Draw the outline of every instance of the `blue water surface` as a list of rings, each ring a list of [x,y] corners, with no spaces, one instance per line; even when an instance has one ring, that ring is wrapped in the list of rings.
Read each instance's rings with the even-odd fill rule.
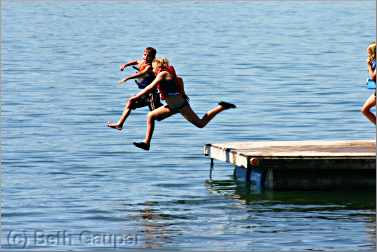
[[[375,139],[376,130],[359,111],[363,103],[373,92],[367,89],[366,47],[376,36],[376,1],[205,1],[183,0],[175,1],[119,0],[3,0],[2,4],[1,85],[2,191],[2,244],[7,248],[34,248],[54,250],[81,250],[105,247],[243,251],[354,251],[375,250],[375,192],[251,192],[232,178],[232,167],[217,161],[213,181],[208,181],[209,160],[204,157],[202,147],[207,143],[238,141],[366,139]],[[118,119],[127,98],[139,91],[132,81],[121,87],[116,82],[134,70],[119,71],[120,64],[142,57],[143,47],[157,47],[158,56],[167,56],[183,79],[193,108],[200,116],[222,100],[234,102],[239,108],[222,113],[204,129],[198,129],[177,115],[157,124],[150,152],[145,152],[134,147],[131,142],[143,140],[146,127],[145,121],[147,109],[133,111],[122,132],[106,128],[106,121]]]

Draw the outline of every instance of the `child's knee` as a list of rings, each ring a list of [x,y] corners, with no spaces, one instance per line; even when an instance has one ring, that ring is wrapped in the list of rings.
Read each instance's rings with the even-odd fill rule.
[[[192,123],[198,128],[204,128],[206,124],[204,122],[200,121]]]
[[[130,101],[127,101],[127,103],[125,107],[125,108],[130,109],[132,109],[133,105]]]
[[[370,112],[370,110],[373,106],[370,104],[365,104],[361,107],[360,112],[364,114]]]
[[[148,112],[147,116],[147,120],[152,121],[150,120],[155,120],[156,118],[155,114],[151,112]]]
[[[360,110],[360,111],[362,114],[366,114],[370,112],[369,110],[370,109],[366,107],[362,107]]]

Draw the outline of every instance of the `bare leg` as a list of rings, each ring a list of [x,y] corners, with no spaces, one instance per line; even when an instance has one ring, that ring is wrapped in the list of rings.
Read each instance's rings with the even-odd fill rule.
[[[154,115],[148,114],[147,119],[147,126],[146,133],[144,141],[147,145],[150,145],[151,140],[153,135],[155,123],[155,117],[153,116]]]
[[[166,118],[174,114],[174,112],[169,108],[164,106],[154,110],[148,113],[147,120],[147,126],[146,135],[144,141],[145,142],[134,143],[135,146],[141,148],[145,150],[149,150],[151,141],[153,134],[154,130],[155,120],[162,118]]]
[[[376,105],[376,97],[373,93],[366,101],[363,106],[362,105],[361,111],[367,118],[370,121],[374,124],[376,125],[376,117],[370,110],[372,107]]]
[[[107,125],[108,127],[113,128],[118,130],[122,130],[124,123],[130,114],[131,112],[131,106],[129,102],[127,102],[126,106],[125,106],[122,114],[117,123],[108,122]]]
[[[187,120],[196,126],[202,128],[206,126],[210,120],[214,118],[217,114],[227,109],[231,108],[235,108],[235,105],[223,102],[220,102],[221,105],[216,106],[216,107],[209,111],[200,119],[196,114],[191,108],[190,105],[187,105],[180,110],[180,112],[185,118]],[[164,118],[164,119],[176,113],[168,107],[164,106],[154,110],[148,114],[147,121],[147,130],[144,142],[134,143],[135,147],[141,148],[145,150],[149,150],[151,141],[153,135],[154,127],[155,120],[159,119]]]
[[[147,144],[150,144],[153,134],[154,130],[154,124],[156,119],[159,118],[163,117],[164,119],[174,114],[174,112],[169,108],[164,106],[154,110],[148,113],[147,120],[147,129],[145,138],[144,142]]]
[[[199,128],[203,128],[204,127],[219,113],[229,108],[227,108],[221,105],[219,105],[212,109],[206,113],[204,115],[202,118],[199,118],[189,105],[186,106],[180,110],[180,112],[184,117],[187,120]]]

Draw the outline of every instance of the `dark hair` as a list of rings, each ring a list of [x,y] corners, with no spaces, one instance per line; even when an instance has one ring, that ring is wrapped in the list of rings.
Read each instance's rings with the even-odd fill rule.
[[[151,47],[147,47],[146,49],[145,47],[146,52],[153,57],[154,60],[155,57],[157,52],[155,48]]]

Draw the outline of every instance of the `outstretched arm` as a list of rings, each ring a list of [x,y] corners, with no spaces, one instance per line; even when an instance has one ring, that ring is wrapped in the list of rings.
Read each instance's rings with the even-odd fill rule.
[[[152,82],[151,84],[150,84],[142,90],[139,93],[134,96],[130,98],[130,101],[136,100],[140,98],[142,96],[151,92],[156,88],[158,83],[164,79],[167,73],[168,72],[160,72]]]
[[[131,61],[127,62],[129,63],[123,64],[120,66],[120,71],[122,71],[126,68],[133,65],[137,65],[138,63],[138,61],[136,60]]]
[[[118,82],[120,84],[128,81],[129,80],[141,77],[147,73],[149,72],[147,71],[152,71],[152,66],[147,66],[146,68],[141,71],[131,75],[123,79]]]

